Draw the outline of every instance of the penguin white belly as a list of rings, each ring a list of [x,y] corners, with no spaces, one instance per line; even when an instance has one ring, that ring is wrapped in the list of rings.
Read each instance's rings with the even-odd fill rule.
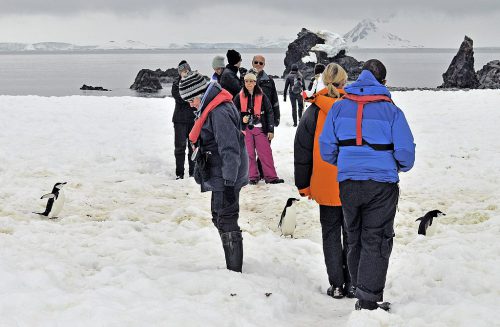
[[[49,218],[57,217],[58,215],[61,211],[64,205],[65,201],[65,196],[63,190],[59,190],[59,193],[57,199],[54,199],[54,204],[53,202],[52,210],[49,212],[48,217]]]
[[[283,220],[281,226],[281,232],[283,236],[293,236],[296,226],[296,210],[294,206],[290,206],[292,207],[287,208],[285,217],[283,217]]]
[[[437,223],[435,219],[434,218],[433,224],[428,226],[426,232],[426,236],[432,236],[436,234],[437,228]]]

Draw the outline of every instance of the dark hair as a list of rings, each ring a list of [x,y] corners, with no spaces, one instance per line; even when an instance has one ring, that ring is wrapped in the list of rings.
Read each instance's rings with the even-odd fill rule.
[[[386,77],[386,72],[387,74],[386,68],[382,62],[376,59],[370,59],[363,64],[362,70],[367,70],[371,72],[377,80],[379,82],[380,82],[382,85]]]
[[[186,60],[182,60],[178,65],[179,66],[186,63],[188,62]]]

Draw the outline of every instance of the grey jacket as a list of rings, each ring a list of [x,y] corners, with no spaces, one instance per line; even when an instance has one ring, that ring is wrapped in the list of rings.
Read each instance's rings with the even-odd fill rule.
[[[211,191],[224,191],[224,185],[233,186],[238,190],[248,183],[248,157],[245,145],[244,135],[242,134],[241,117],[239,112],[232,102],[225,102],[220,104],[210,112],[201,130],[200,137],[200,149],[202,154],[210,153],[208,162],[209,166],[209,175],[208,179],[196,180],[201,186],[202,192]],[[212,82],[206,91],[199,109],[195,114],[200,115],[207,106],[221,91],[221,86],[216,82]],[[200,169],[197,163],[195,170]],[[195,176],[198,175],[195,171]]]

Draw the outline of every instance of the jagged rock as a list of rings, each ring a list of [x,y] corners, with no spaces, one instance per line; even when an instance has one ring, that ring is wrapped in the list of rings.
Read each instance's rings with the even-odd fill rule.
[[[304,28],[297,34],[297,39],[290,43],[284,60],[285,68],[283,75],[284,78],[290,72],[292,64],[296,64],[306,80],[307,79],[313,78],[315,62],[309,62],[305,63],[301,60],[312,52],[316,54],[317,62],[325,65],[325,66],[332,62],[338,63],[340,65],[348,72],[349,80],[354,80],[359,76],[363,62],[359,62],[354,58],[346,55],[346,51],[342,50],[333,57],[328,57],[326,52],[318,50],[311,50],[316,44],[325,44],[326,40],[317,34]]]
[[[108,89],[106,89],[100,86],[95,87],[86,85],[87,84],[83,84],[83,86],[79,89],[82,90],[87,90],[104,91],[111,91]]]
[[[462,88],[476,88],[480,85],[474,69],[474,61],[473,40],[466,36],[465,37],[458,52],[455,56],[446,72],[442,75],[444,83],[439,88],[451,88],[455,87]]]
[[[149,69],[141,69],[137,75],[134,82],[130,87],[130,89],[133,89],[139,92],[153,93],[158,91],[158,90],[162,89],[162,83],[172,83],[178,76],[178,72],[176,68],[171,68],[164,71],[158,68],[155,72]]]
[[[494,60],[484,65],[482,69],[477,72],[477,76],[480,84],[479,89],[500,89],[500,60]]]

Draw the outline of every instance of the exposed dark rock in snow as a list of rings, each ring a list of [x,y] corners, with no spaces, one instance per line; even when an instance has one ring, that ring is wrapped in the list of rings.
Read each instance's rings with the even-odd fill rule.
[[[87,90],[104,91],[111,91],[108,89],[106,89],[100,86],[95,87],[84,84],[83,85],[80,89],[81,90]]]
[[[309,30],[303,28],[297,35],[297,39],[290,43],[284,60],[285,68],[283,75],[284,78],[290,72],[292,64],[296,64],[306,80],[307,79],[313,78],[315,62],[311,62],[303,63],[302,58],[309,56],[311,52],[316,54],[316,62],[324,64],[325,66],[332,62],[338,63],[340,65],[346,70],[349,76],[349,80],[355,80],[361,71],[363,63],[358,61],[354,58],[346,55],[346,51],[342,50],[333,57],[328,57],[328,54],[324,51],[311,49],[316,45],[321,44],[325,44],[326,40],[319,35]]]
[[[480,85],[474,69],[474,61],[473,40],[466,36],[465,37],[458,52],[453,59],[447,71],[443,75],[443,79],[444,83],[438,87],[445,88],[450,88],[454,87],[463,88],[476,88]]]
[[[171,68],[164,71],[158,68],[155,72],[149,69],[141,69],[137,75],[134,82],[130,87],[130,89],[133,89],[139,92],[152,93],[156,92],[162,88],[162,83],[172,83],[178,76],[178,72],[176,68]]]
[[[482,69],[477,72],[477,75],[480,85],[478,88],[483,89],[500,89],[500,60],[494,60],[484,65]]]

